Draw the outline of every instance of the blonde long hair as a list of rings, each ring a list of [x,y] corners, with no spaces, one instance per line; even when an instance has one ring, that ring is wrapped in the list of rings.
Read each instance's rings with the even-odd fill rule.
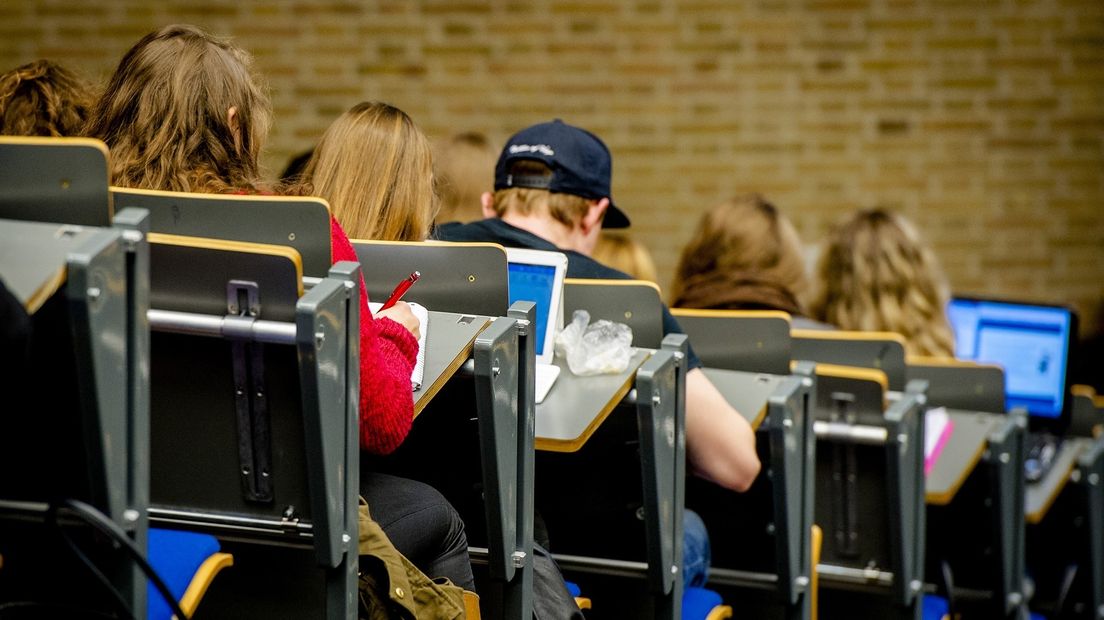
[[[46,136],[53,137],[76,136],[80,134],[94,99],[92,87],[78,75],[49,60],[41,59],[16,68],[0,76],[0,134],[19,136]]]
[[[305,189],[329,201],[336,218],[352,238],[398,241],[423,241],[428,237],[438,205],[434,190],[433,163],[429,141],[406,113],[386,103],[364,102],[355,106],[336,120],[325,132],[303,174]]]
[[[820,289],[811,306],[815,318],[849,330],[896,332],[905,337],[908,354],[930,356],[953,356],[954,340],[945,312],[949,296],[948,284],[935,256],[922,242],[917,232],[904,217],[877,208],[859,211],[836,227],[830,235],[827,247],[819,263]]]
[[[145,36],[126,53],[93,110],[86,134],[103,140],[111,150],[112,182],[127,187],[209,193],[254,190],[258,181],[260,149],[272,119],[269,99],[252,72],[252,58],[243,50],[190,25],[171,25]],[[229,117],[229,109],[237,109],[234,122]]]
[[[732,284],[754,280],[758,284],[775,288],[792,300],[792,307],[800,308],[797,299],[808,287],[800,238],[790,221],[772,204],[758,194],[742,194],[719,204],[702,216],[693,235],[681,253],[671,294],[673,302],[678,305],[690,286],[708,281],[725,282]]]

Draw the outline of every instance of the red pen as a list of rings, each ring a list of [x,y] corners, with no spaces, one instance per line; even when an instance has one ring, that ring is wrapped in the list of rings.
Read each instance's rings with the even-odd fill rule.
[[[420,277],[420,271],[413,271],[409,277],[401,281],[395,288],[392,294],[380,309],[382,311],[394,306]]]

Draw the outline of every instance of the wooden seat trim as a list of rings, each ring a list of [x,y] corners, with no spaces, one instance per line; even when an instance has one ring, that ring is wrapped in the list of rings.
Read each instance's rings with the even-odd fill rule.
[[[231,554],[219,552],[211,555],[200,565],[179,602],[181,609],[190,617],[194,614],[195,610],[218,573],[222,570],[233,565],[233,558]]]
[[[240,241],[233,241],[200,237],[185,236],[151,232],[148,236],[149,242],[180,247],[188,247],[235,252],[244,252],[282,257],[292,262],[296,270],[298,293],[300,297],[304,294],[302,260],[298,251],[288,246],[275,245]]]

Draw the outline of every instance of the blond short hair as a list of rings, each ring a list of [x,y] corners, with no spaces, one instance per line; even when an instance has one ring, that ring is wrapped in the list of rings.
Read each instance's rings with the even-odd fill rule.
[[[587,213],[590,207],[590,200],[571,194],[551,192],[545,189],[523,188],[510,188],[495,191],[493,201],[493,209],[497,216],[501,217],[508,213],[514,213],[520,215],[531,215],[546,214],[568,227],[573,227],[579,223]],[[551,170],[543,163],[530,160],[521,160],[511,165],[510,174],[517,176],[542,176],[551,177]]]
[[[630,275],[635,279],[657,282],[657,271],[650,253],[644,245],[625,234],[602,232],[599,238],[591,257],[601,263]]]
[[[814,317],[847,330],[889,331],[901,334],[906,341],[907,352],[912,355],[953,357],[954,339],[945,311],[949,296],[949,288],[935,255],[927,248],[914,228],[904,217],[881,209],[869,209],[856,212],[832,231],[818,267],[820,289],[811,306]]]
[[[434,166],[441,207],[437,217],[438,222],[460,221],[465,222],[482,219],[481,202],[481,193],[492,190],[494,182],[494,169],[498,155],[497,151],[483,134],[472,132],[463,132],[435,144]]]

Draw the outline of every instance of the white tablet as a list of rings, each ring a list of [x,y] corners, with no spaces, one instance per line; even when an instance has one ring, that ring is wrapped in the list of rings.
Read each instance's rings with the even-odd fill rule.
[[[553,363],[554,337],[563,324],[563,291],[568,259],[563,253],[513,248],[507,248],[509,283],[509,304],[519,301],[533,301],[536,305],[536,362],[542,364]]]

